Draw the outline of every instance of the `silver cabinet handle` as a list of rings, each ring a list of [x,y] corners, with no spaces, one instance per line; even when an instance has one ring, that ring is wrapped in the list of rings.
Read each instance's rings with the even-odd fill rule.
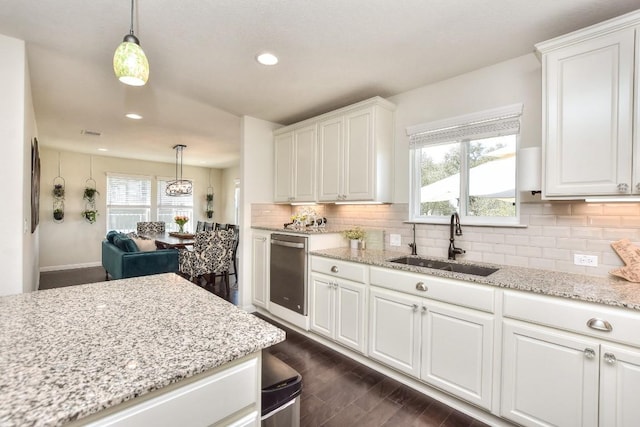
[[[418,308],[419,308],[418,304],[413,304],[413,311],[416,312],[417,312]]]
[[[584,354],[587,359],[591,359],[595,358],[595,350],[594,350],[590,348],[586,348],[584,351]]]
[[[612,365],[616,363],[616,358],[614,354],[610,353],[605,353],[604,355],[604,359],[608,364]]]
[[[628,192],[628,187],[629,187],[627,183],[621,183],[617,185],[617,188],[620,193],[624,193]]]
[[[587,321],[587,326],[593,329],[606,332],[611,332],[613,329],[612,325],[607,321],[602,319],[597,318],[593,318]]]
[[[640,183],[637,183],[636,186],[636,191],[640,192]]]
[[[422,306],[422,314],[426,314],[427,310],[426,306]]]
[[[330,271],[333,273],[338,273],[339,270],[337,266],[336,267],[335,265],[331,267]]]
[[[427,291],[428,289],[424,282],[419,282],[417,283],[416,284],[416,290],[423,291]]]

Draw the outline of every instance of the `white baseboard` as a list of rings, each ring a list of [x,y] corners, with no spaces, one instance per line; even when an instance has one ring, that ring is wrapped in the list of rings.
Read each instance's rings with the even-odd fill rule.
[[[74,264],[66,265],[50,266],[40,267],[39,271],[42,272],[57,271],[75,269],[93,267],[98,267],[103,264],[100,262],[90,262],[92,263]]]

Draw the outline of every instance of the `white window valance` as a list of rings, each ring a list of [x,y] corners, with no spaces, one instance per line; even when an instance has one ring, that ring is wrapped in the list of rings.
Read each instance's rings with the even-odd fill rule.
[[[424,145],[429,145],[467,139],[478,139],[519,133],[520,127],[520,119],[523,108],[521,103],[508,106],[444,120],[436,121],[408,127],[406,129],[412,148],[417,148]]]

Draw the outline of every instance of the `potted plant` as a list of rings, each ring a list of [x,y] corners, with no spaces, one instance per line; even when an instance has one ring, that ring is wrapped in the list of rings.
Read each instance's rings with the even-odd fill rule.
[[[90,223],[93,224],[96,220],[97,214],[98,216],[98,211],[96,210],[87,209],[82,212],[81,213],[84,218]]]
[[[211,219],[213,216],[214,211],[212,210],[207,210],[206,212],[207,218]]]
[[[63,220],[64,216],[64,211],[61,209],[55,209],[53,212],[53,214],[54,220],[59,221]]]
[[[64,186],[61,184],[55,184],[52,193],[55,198],[64,198],[65,192]]]
[[[212,194],[207,194],[206,197],[206,201],[208,202],[212,202],[213,200],[214,195]]]
[[[84,193],[83,198],[86,200],[91,202],[94,201],[95,195],[100,193],[94,188],[90,187],[87,187],[84,189]]]
[[[366,236],[366,232],[362,228],[358,227],[353,228],[349,229],[342,232],[343,236],[350,241],[350,247],[353,249],[363,249],[363,240]]]

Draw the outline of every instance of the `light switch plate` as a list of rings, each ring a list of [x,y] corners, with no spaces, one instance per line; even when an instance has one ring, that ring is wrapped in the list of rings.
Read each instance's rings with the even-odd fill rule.
[[[593,267],[597,267],[598,265],[598,258],[599,257],[590,255],[574,254],[574,264],[577,265]]]
[[[401,246],[401,235],[399,234],[390,234],[390,246]]]

